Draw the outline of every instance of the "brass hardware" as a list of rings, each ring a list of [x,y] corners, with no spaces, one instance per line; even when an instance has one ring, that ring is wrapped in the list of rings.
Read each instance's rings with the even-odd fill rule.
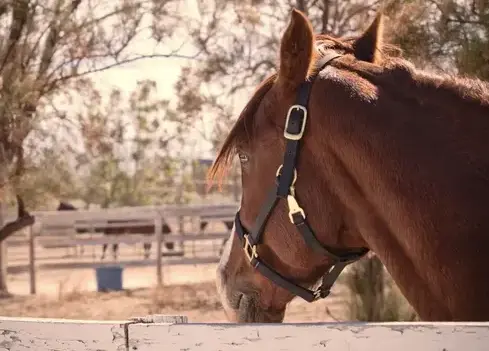
[[[303,136],[305,129],[307,117],[307,110],[305,106],[299,105],[295,104],[297,105],[292,105],[289,109],[286,120],[284,131],[284,136],[286,139],[293,140],[300,140]],[[287,129],[291,115],[293,110],[297,110],[295,109],[303,111],[304,116],[302,122],[301,128],[298,134],[292,134],[288,132],[287,133]]]
[[[306,218],[304,210],[300,207],[297,201],[293,195],[288,195],[287,197],[287,201],[289,209],[289,218],[292,223],[295,224],[294,222],[293,215],[299,213],[300,213],[304,219]]]
[[[250,262],[255,258],[258,258],[257,250],[256,245],[251,245],[251,244],[249,240],[249,235],[247,234],[244,235],[245,243],[243,248],[245,253],[245,254],[248,259],[249,263]]]

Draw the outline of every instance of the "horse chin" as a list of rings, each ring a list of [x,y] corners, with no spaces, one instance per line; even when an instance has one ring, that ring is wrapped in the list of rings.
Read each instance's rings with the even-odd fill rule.
[[[255,293],[247,294],[240,292],[235,292],[231,294],[225,294],[227,295],[222,305],[223,305],[226,316],[229,322],[234,323],[280,323],[284,321],[285,309],[281,310],[281,311],[262,308]]]
[[[285,309],[279,310],[265,309],[261,307],[257,297],[255,294],[248,295],[242,294],[239,300],[239,304],[236,313],[236,321],[239,323],[282,323],[284,318],[285,313]]]

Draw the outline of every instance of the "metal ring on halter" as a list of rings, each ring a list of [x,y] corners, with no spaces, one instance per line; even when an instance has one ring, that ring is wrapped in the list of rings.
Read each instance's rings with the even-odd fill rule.
[[[295,168],[294,169],[294,176],[291,186],[292,188],[295,184],[297,179],[297,172]],[[276,172],[276,175],[277,179],[281,174],[280,173],[281,169],[282,171],[283,165],[282,163],[278,168]]]

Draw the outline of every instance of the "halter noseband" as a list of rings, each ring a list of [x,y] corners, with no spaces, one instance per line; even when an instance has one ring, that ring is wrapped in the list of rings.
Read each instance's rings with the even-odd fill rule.
[[[332,252],[333,250],[320,243],[307,221],[304,211],[299,205],[295,197],[295,184],[297,177],[296,164],[299,143],[304,134],[307,118],[307,107],[312,84],[317,75],[316,72],[310,79],[301,83],[297,93],[296,104],[292,105],[288,112],[284,132],[284,136],[286,140],[286,148],[282,165],[278,169],[276,175],[277,179],[276,184],[270,191],[265,202],[260,211],[251,232],[247,231],[242,224],[239,217],[240,211],[235,214],[235,229],[243,245],[244,252],[250,264],[264,276],[283,288],[309,302],[324,298],[328,296],[333,285],[342,271],[347,265],[356,261],[365,255],[370,250],[365,248],[338,255]],[[327,272],[323,275],[321,285],[315,290],[310,290],[298,285],[280,274],[271,268],[260,259],[257,250],[257,246],[260,242],[266,224],[280,197],[286,198],[289,210],[289,219],[303,236],[305,243],[315,251],[332,259],[333,263]],[[341,56],[337,52],[326,51],[318,63],[319,72],[333,60]]]

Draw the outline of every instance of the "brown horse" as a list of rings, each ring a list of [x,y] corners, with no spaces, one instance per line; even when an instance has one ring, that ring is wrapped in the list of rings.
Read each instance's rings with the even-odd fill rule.
[[[211,178],[222,176],[234,154],[238,154],[241,162],[243,191],[240,210],[217,271],[217,285],[228,320],[240,322],[282,322],[287,304],[297,295],[310,302],[327,296],[334,281],[347,264],[361,258],[369,249],[379,257],[419,316],[425,320],[489,320],[489,104],[489,87],[480,80],[441,76],[416,69],[382,42],[382,14],[360,37],[342,40],[313,34],[310,22],[295,9],[281,41],[279,71],[261,84],[244,109],[224,143],[210,173]],[[312,291],[302,287],[315,285],[324,276],[320,287]]]

